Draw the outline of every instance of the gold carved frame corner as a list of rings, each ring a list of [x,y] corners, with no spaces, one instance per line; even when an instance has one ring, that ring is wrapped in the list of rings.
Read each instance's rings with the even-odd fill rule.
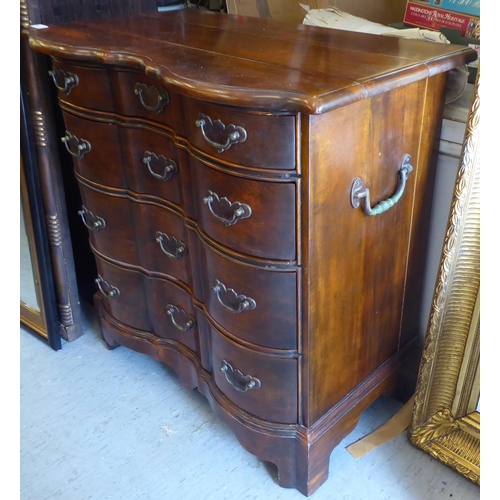
[[[479,156],[480,86],[478,70],[462,151],[436,284],[417,384],[415,400],[409,431],[409,439],[414,444],[476,483],[480,484],[480,414],[477,409],[479,397],[480,291],[480,161]]]

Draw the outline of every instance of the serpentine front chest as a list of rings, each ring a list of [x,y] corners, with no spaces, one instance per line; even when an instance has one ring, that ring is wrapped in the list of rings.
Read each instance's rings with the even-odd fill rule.
[[[244,448],[278,467],[280,485],[311,495],[327,478],[330,451],[353,429],[362,410],[397,381],[398,372],[416,345],[436,149],[442,114],[447,71],[475,59],[475,51],[462,47],[280,23],[191,10],[31,29],[30,46],[53,57],[52,75],[67,131],[62,139],[73,159],[82,199],[81,214],[97,264],[96,293],[102,336],[110,348],[119,344],[153,356],[176,369],[182,383],[205,394],[216,414],[229,425]]]

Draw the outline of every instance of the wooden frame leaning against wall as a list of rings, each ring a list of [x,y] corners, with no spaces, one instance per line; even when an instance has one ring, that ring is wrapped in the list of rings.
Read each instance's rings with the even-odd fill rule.
[[[412,443],[478,484],[480,480],[479,350],[480,340],[480,163],[479,152],[480,134],[479,127],[480,117],[479,68],[478,70],[464,140],[459,168],[450,211],[419,373],[414,407],[408,436]]]

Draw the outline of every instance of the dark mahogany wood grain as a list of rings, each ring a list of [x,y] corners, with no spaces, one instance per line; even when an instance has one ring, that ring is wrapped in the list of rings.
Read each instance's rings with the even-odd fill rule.
[[[287,423],[298,423],[298,379],[297,375],[298,365],[297,359],[266,355],[235,343],[219,334],[215,329],[211,329],[213,376],[214,381],[220,391],[231,401],[244,411],[270,422]],[[237,390],[229,383],[221,369],[223,359],[231,364],[234,369],[241,371],[243,375],[249,375],[256,378],[260,381],[261,387],[242,392]]]
[[[56,58],[56,66],[82,75],[72,92],[58,91],[68,131],[90,142],[93,148],[74,163],[86,208],[106,220],[106,228],[89,232],[101,278],[107,282],[95,298],[103,337],[108,346],[123,345],[152,356],[174,367],[185,387],[198,388],[247,450],[278,465],[279,484],[311,495],[327,478],[330,451],[353,429],[360,414],[376,397],[394,387],[400,370],[415,348],[422,288],[425,242],[429,223],[435,168],[435,146],[439,131],[447,70],[475,59],[475,52],[469,48],[277,23],[187,10],[164,15],[154,14],[31,30],[31,46]],[[370,190],[372,206],[392,196],[398,184],[399,171],[405,154],[411,155],[413,167],[400,200],[386,212],[371,217],[351,204],[351,185],[358,176]],[[158,238],[183,245],[181,256],[169,256],[159,244]],[[175,163],[174,173],[160,180],[164,165]]]
[[[314,200],[314,209],[308,214],[307,235],[304,239],[306,268],[309,283],[307,303],[309,311],[307,329],[310,333],[307,378],[310,396],[307,421],[310,425],[333,406],[379,365],[398,350],[406,281],[407,247],[410,236],[413,206],[431,202],[432,191],[421,190],[415,200],[415,183],[421,169],[425,171],[426,165],[419,162],[421,131],[415,124],[421,123],[426,87],[425,80],[312,119],[308,125],[310,137],[307,196]],[[360,207],[354,210],[350,203],[350,188],[355,177],[361,177],[370,189],[372,205],[392,195],[397,183],[397,173],[405,153],[412,155],[414,170],[409,176],[404,196],[395,206],[386,212],[372,217],[365,215]],[[349,128],[350,134],[328,134],[327,130],[341,130]],[[335,384],[322,383],[324,379],[335,380]]]
[[[203,280],[205,287],[205,307],[208,315],[216,322],[229,332],[236,332],[239,339],[264,347],[284,349],[297,349],[298,302],[297,293],[297,270],[289,269],[273,270],[266,266],[244,264],[221,253],[206,244],[203,247]],[[227,306],[235,308],[231,300],[235,294],[243,295],[254,300],[256,304],[255,309],[236,313],[229,311],[221,302]],[[233,289],[234,293],[229,292],[216,294],[213,289],[217,279],[229,289]]]
[[[134,266],[139,266],[140,264],[133,224],[133,207],[124,193],[110,195],[80,182],[80,189],[83,206],[80,212],[89,211],[93,216],[101,218],[103,222],[101,227],[89,230],[90,242],[99,253],[104,254],[117,261],[129,263]],[[85,214],[82,218],[82,228],[85,224]]]
[[[108,123],[85,120],[68,113],[63,113],[66,131],[81,141],[87,141],[90,145],[90,150],[79,158],[73,157],[76,172],[86,180],[116,188],[126,188],[127,180],[123,170],[124,161],[121,150],[118,146],[120,142],[120,136],[118,128]],[[100,165],[97,170],[94,165]]]
[[[295,116],[279,116],[261,113],[243,113],[229,107],[217,106],[197,100],[189,99],[184,99],[184,114],[187,131],[186,135],[191,147],[218,161],[233,166],[246,166],[269,170],[296,169],[296,153]],[[245,142],[235,144],[221,153],[205,139],[200,128],[196,126],[196,120],[200,113],[210,117],[213,121],[219,120],[227,127],[232,124],[244,128],[247,134]],[[207,132],[209,138],[223,144],[226,140],[227,134],[221,134],[221,138],[210,138],[210,127]]]
[[[109,79],[108,72],[102,67],[98,67],[79,64],[71,64],[58,60],[54,60],[52,66],[52,70],[60,71],[67,75],[75,75],[78,81],[67,94],[63,88],[57,88],[59,100],[62,102],[81,107],[90,107],[93,109],[112,112],[115,107],[112,88]],[[95,91],[90,91],[90,89],[95,89]]]
[[[245,178],[210,167],[193,158],[190,161],[193,168],[193,193],[199,227],[207,235],[224,245],[238,252],[256,257],[287,261],[296,260],[296,232],[295,228],[296,210],[296,187],[294,183],[269,182]],[[231,220],[236,208],[235,203],[249,205],[252,214],[247,218],[243,218],[231,225],[227,225],[212,213],[208,204],[203,201],[211,193],[215,193],[221,201],[214,200],[211,204],[213,212],[227,220]]]
[[[248,44],[241,44],[246,35],[238,28],[248,22],[238,17],[190,10],[182,10],[169,15],[155,14],[113,20],[113,23],[97,20],[91,23],[78,22],[46,30],[30,29],[30,42],[32,47],[55,56],[125,66],[138,69],[187,95],[217,103],[250,106],[259,109],[320,113],[389,90],[418,78],[424,78],[474,60],[477,56],[472,49],[443,44],[429,44],[425,42],[357,33],[356,37],[340,32],[313,27],[297,26],[291,32],[287,25],[263,20],[258,34],[254,31]],[[222,24],[217,29],[205,24],[206,19],[210,24],[212,17]],[[310,37],[307,44],[293,36],[296,32]],[[209,40],[209,47],[199,46],[199,40]],[[248,47],[253,47],[251,57]]]
[[[97,267],[99,275],[109,286],[114,287],[120,292],[111,298],[103,297],[103,306],[115,319],[131,328],[148,332],[152,332],[152,324],[148,309],[143,275],[135,271],[117,266],[103,259],[96,257]]]

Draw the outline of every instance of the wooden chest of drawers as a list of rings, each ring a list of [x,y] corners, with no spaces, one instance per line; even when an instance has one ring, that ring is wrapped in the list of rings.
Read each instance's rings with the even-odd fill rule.
[[[122,345],[151,355],[173,367],[186,387],[198,388],[248,451],[278,466],[280,484],[309,495],[327,479],[330,451],[352,430],[362,410],[395,383],[399,369],[411,353],[418,327],[427,230],[447,71],[474,59],[475,53],[467,48],[343,32],[189,10],[31,30],[31,46],[53,57],[52,77],[58,88],[67,131],[63,141],[73,158],[83,202],[80,214],[89,234],[98,269],[96,298],[104,341],[111,347]]]

